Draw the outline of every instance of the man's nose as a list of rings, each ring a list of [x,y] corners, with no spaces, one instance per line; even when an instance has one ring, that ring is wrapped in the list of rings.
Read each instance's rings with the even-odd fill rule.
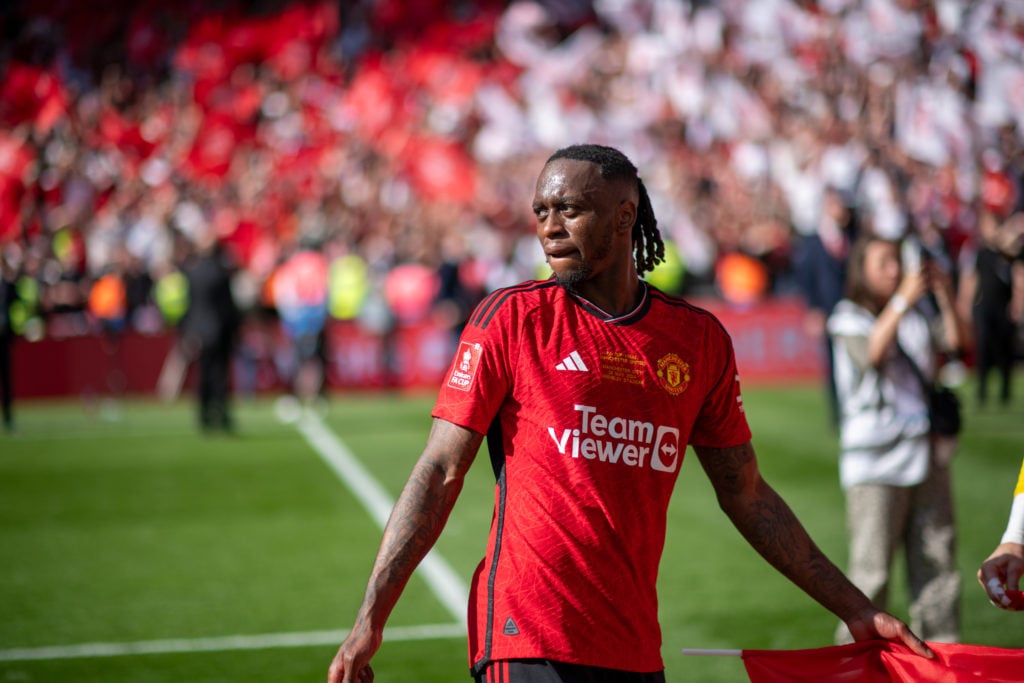
[[[564,223],[559,217],[557,212],[552,212],[543,218],[537,218],[537,232],[539,236],[551,238],[566,234]]]

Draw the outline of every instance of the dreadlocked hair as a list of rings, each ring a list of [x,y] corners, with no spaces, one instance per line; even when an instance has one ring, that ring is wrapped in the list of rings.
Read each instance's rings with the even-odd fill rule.
[[[639,199],[637,210],[637,216],[632,229],[632,240],[637,271],[641,274],[653,270],[656,265],[664,261],[665,253],[665,246],[660,233],[647,190],[639,176],[636,168],[622,152],[612,147],[594,144],[580,144],[563,148],[553,153],[546,163],[561,159],[584,161],[596,164],[600,169],[601,178],[614,181],[618,180],[633,181],[637,184]]]

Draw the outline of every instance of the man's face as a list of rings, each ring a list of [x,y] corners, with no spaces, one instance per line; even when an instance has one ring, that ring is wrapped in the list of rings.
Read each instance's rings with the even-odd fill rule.
[[[572,287],[588,280],[605,270],[609,262],[615,258],[615,241],[618,226],[625,224],[628,218],[623,218],[620,210],[621,204],[626,198],[620,183],[610,183],[601,177],[599,165],[584,161],[558,159],[546,165],[538,178],[532,209],[537,220],[537,233],[547,261],[560,285]],[[627,244],[631,244],[631,234],[627,233]],[[630,233],[632,222],[627,227]]]

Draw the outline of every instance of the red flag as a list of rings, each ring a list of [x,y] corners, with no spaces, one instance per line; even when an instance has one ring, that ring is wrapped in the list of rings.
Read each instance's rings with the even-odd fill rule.
[[[464,204],[470,203],[477,196],[477,172],[473,160],[460,144],[435,137],[415,137],[403,151],[407,174],[413,186],[420,196],[429,201],[444,200]]]
[[[983,206],[1001,218],[1005,218],[1012,212],[1016,199],[1016,190],[1010,177],[1004,172],[996,170],[986,170],[982,175],[980,193]]]
[[[53,71],[33,65],[17,62],[10,62],[0,84],[0,123],[15,126],[26,121],[31,121],[37,130],[46,134],[59,119],[65,115],[68,99],[59,75]]]
[[[389,129],[409,127],[409,113],[403,103],[406,94],[397,83],[381,59],[370,59],[361,63],[346,91],[341,98],[340,105],[343,112],[362,136],[373,140],[377,139]]]
[[[220,112],[212,112],[205,117],[198,132],[182,169],[194,180],[213,186],[219,186],[228,173],[236,150],[241,146],[248,143],[251,135],[250,127],[240,124],[228,115]]]
[[[9,134],[0,127],[0,244],[19,237],[22,229],[21,219],[22,215],[21,208],[26,196],[26,178],[36,156],[30,144],[26,142],[23,135]]]
[[[936,655],[936,659],[928,659],[915,654],[905,646],[886,641],[874,640],[839,646],[801,650],[744,650],[742,656],[750,681],[754,683],[887,683],[893,681],[917,682],[924,681],[947,683],[1013,683],[1021,681],[1024,673],[1024,650],[961,644],[927,643]]]

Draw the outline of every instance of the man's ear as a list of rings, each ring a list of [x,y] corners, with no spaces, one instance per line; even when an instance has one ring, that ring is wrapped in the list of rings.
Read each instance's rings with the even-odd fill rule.
[[[636,202],[628,199],[621,200],[617,210],[617,220],[616,227],[620,232],[625,231],[631,232],[637,218],[637,207]]]

